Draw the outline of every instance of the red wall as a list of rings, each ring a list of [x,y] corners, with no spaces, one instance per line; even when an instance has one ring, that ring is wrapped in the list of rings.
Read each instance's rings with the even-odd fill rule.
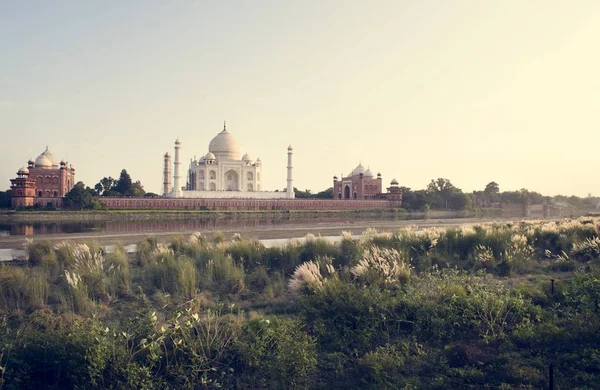
[[[189,210],[311,210],[347,210],[368,209],[401,208],[401,201],[373,200],[344,200],[322,199],[295,199],[291,200],[279,199],[199,199],[167,198],[116,198],[96,197],[108,209],[128,209]]]

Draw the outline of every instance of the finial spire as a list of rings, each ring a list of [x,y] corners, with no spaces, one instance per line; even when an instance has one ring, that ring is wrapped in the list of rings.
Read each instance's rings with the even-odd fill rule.
[[[224,121],[223,131],[226,131],[226,121]]]

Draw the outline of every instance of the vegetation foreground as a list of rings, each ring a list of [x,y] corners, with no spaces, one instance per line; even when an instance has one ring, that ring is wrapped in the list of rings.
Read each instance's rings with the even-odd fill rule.
[[[113,253],[104,253],[97,244],[28,242],[29,264],[0,266],[0,388],[118,388],[376,388],[548,388],[549,365],[554,367],[555,388],[598,388],[600,381],[600,219],[582,218],[555,222],[526,222],[428,230],[404,229],[392,234],[368,230],[358,239],[345,232],[338,245],[310,235],[303,241],[272,249],[237,236],[226,242],[221,235],[211,242],[199,233],[164,244],[151,237],[137,244],[137,253],[128,256],[120,245]]]

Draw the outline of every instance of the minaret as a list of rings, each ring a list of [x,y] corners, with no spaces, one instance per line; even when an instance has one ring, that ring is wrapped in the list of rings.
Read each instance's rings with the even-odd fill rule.
[[[164,168],[163,175],[164,179],[163,184],[163,195],[166,196],[171,190],[171,158],[168,152],[164,156]]]
[[[287,199],[291,199],[295,198],[294,189],[293,191],[292,167],[293,169],[292,163],[292,159],[293,149],[291,145],[288,147],[288,151],[287,176]]]
[[[180,153],[181,143],[178,138],[175,142],[174,153],[174,180],[173,197],[181,197],[181,187],[180,164],[181,166]]]

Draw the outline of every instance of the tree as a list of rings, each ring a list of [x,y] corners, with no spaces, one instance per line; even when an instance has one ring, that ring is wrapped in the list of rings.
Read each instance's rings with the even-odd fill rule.
[[[105,196],[110,196],[108,195],[114,192],[114,188],[116,184],[116,180],[110,176],[109,177],[105,177],[100,180],[94,187],[98,195]]]
[[[11,201],[11,193],[12,191],[10,189],[6,191],[0,191],[0,208],[10,208],[12,204]]]
[[[118,182],[113,189],[118,192],[124,196],[129,196],[133,195],[134,189],[132,180],[130,176],[124,168],[121,172]]]
[[[132,195],[136,197],[143,197],[146,193],[140,181],[138,179],[133,185]]]
[[[313,196],[314,198],[319,199],[330,199],[334,197],[333,191],[333,187],[329,187],[329,188],[318,193]]]
[[[92,195],[88,189],[86,189],[84,183],[80,181],[66,194],[63,200],[63,205],[68,208],[83,210],[85,208],[93,208]]]
[[[308,190],[308,189],[304,191],[298,190],[295,186],[294,189],[295,198],[300,199],[305,199],[310,198],[312,197],[311,190]]]
[[[500,199],[500,193],[499,186],[496,182],[492,181],[492,182],[488,183],[485,188],[483,192],[485,197],[486,202],[488,206],[492,203],[497,203]]]
[[[443,178],[439,178],[436,180],[432,179],[430,183],[427,188],[427,191],[432,195],[433,205],[434,207],[448,209],[448,202],[450,195],[459,190],[447,179]]]

